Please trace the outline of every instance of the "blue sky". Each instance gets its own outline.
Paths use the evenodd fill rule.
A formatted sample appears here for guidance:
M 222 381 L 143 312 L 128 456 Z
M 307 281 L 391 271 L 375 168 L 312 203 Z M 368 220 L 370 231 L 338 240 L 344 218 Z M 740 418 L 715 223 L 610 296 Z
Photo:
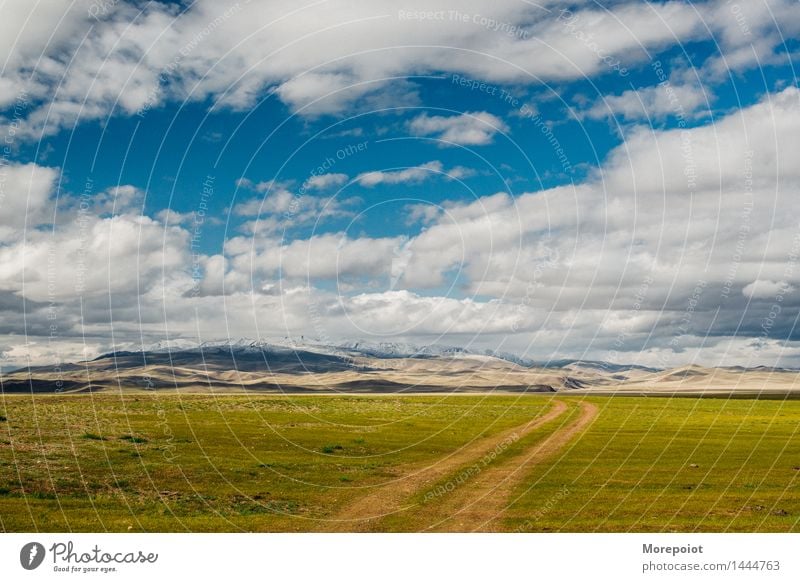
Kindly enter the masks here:
M 623 78 L 611 71 L 588 79 L 544 85 L 496 84 L 462 74 L 441 72 L 413 79 L 417 102 L 375 111 L 360 111 L 351 119 L 333 115 L 297 116 L 279 98 L 266 96 L 248 111 L 210 111 L 213 101 L 166 104 L 132 116 L 110 110 L 107 118 L 78 125 L 74 131 L 62 131 L 51 137 L 21 146 L 17 159 L 47 165 L 57 160 L 62 173 L 62 189 L 69 194 L 80 194 L 88 177 L 102 190 L 121 184 L 132 184 L 146 192 L 143 211 L 151 216 L 166 208 L 183 213 L 194 212 L 202 184 L 209 175 L 214 177 L 217 185 L 210 209 L 235 230 L 247 220 L 234 215 L 228 224 L 226 210 L 237 202 L 253 198 L 253 192 L 236 187 L 242 177 L 257 183 L 274 180 L 300 186 L 320 164 L 344 148 L 364 142 L 370 145 L 358 155 L 337 160 L 332 172 L 354 177 L 363 172 L 419 166 L 434 160 L 442 161 L 444 170 L 462 165 L 475 173 L 463 180 L 431 179 L 436 184 L 420 193 L 418 183 L 382 184 L 368 188 L 348 184 L 338 195 L 361 197 L 367 205 L 390 198 L 420 198 L 430 202 L 463 201 L 505 190 L 513 195 L 583 181 L 590 170 L 599 168 L 611 149 L 621 145 L 625 129 L 635 122 L 622 116 L 584 117 L 588 104 L 597 105 L 597 95 L 613 95 L 659 84 L 659 80 L 649 63 L 642 63 Z M 687 128 L 714 123 L 714 118 L 755 103 L 766 94 L 781 89 L 792 79 L 792 63 L 786 60 L 775 66 L 738 72 L 712 86 L 700 86 L 710 103 L 701 103 L 684 118 Z M 462 112 L 489 112 L 508 126 L 508 131 L 499 131 L 482 147 L 442 146 L 436 134 L 415 135 L 407 126 L 418 115 L 455 117 Z M 657 54 L 666 72 L 690 67 L 685 52 L 691 56 L 691 62 L 703 63 L 717 52 L 712 40 L 669 49 Z M 375 236 L 388 231 L 408 234 L 407 226 L 396 221 L 397 204 L 383 204 L 359 222 L 360 231 Z M 569 166 L 566 170 L 535 121 L 543 119 L 568 154 Z M 646 123 L 659 130 L 679 127 L 676 111 L 666 111 Z M 202 239 L 204 252 L 220 252 L 225 230 L 215 229 Z M 334 232 L 350 223 L 348 219 L 321 224 L 322 232 Z M 786 48 L 796 49 L 796 41 L 789 41 Z M 300 228 L 291 235 L 309 235 Z M 472 83 L 486 83 L 482 88 L 471 88 Z
M 451 344 L 504 349 L 538 358 L 582 357 L 665 366 L 695 362 L 716 365 L 798 364 L 797 306 L 793 251 L 798 178 L 792 155 L 800 110 L 795 71 L 800 15 L 791 1 L 727 2 L 488 3 L 483 1 L 356 5 L 336 1 L 293 5 L 199 1 L 191 3 L 57 2 L 46 8 L 15 1 L 5 3 L 0 130 L 8 145 L 2 168 L 2 309 L 26 316 L 0 330 L 5 365 L 73 358 L 169 338 L 308 337 L 334 342 L 355 339 Z

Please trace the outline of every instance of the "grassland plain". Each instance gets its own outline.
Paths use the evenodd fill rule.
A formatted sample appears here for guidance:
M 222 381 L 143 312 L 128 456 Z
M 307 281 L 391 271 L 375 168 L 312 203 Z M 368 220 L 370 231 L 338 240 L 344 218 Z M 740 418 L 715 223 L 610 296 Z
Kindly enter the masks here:
M 357 396 L 190 395 L 161 392 L 56 396 L 4 396 L 0 402 L 0 530 L 9 531 L 314 531 L 330 529 L 344 509 L 397 483 L 423 466 L 447 467 L 409 491 L 400 511 L 382 516 L 368 528 L 373 531 L 422 531 L 442 515 L 457 515 L 476 501 L 475 486 L 487 500 L 495 491 L 485 481 L 493 475 L 516 475 L 504 484 L 504 501 L 491 529 L 502 531 L 797 531 L 800 508 L 800 402 L 776 400 L 628 397 L 572 397 L 560 395 Z M 596 407 L 597 415 L 551 455 L 531 453 L 575 422 L 586 405 Z M 520 430 L 558 405 L 565 410 L 526 432 Z

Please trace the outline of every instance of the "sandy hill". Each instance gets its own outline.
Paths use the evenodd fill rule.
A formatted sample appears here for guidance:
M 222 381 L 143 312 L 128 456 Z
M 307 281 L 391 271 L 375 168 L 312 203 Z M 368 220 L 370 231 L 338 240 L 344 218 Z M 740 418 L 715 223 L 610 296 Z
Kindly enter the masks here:
M 667 370 L 597 362 L 568 360 L 539 364 L 508 354 L 478 353 L 466 349 L 393 343 L 373 344 L 357 342 L 336 346 L 290 341 L 276 342 L 238 340 L 234 342 L 213 342 L 198 345 L 183 341 L 154 344 L 140 351 L 117 351 L 89 361 L 56 366 L 38 366 L 5 374 L 1 379 L 4 393 L 109 391 L 113 390 L 162 390 L 230 392 L 250 391 L 300 393 L 340 392 L 347 393 L 508 392 L 514 393 L 572 391 L 578 393 L 618 394 L 647 393 L 678 394 L 784 394 L 798 390 L 798 373 L 792 370 L 765 368 L 706 368 L 694 365 Z

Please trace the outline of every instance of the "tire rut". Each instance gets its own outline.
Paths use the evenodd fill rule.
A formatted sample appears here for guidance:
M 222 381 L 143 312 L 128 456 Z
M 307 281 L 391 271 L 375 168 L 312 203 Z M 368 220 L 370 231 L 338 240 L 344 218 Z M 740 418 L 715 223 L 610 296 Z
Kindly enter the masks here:
M 543 414 L 525 423 L 472 443 L 468 444 L 442 459 L 426 465 L 412 467 L 407 470 L 404 476 L 379 487 L 367 495 L 358 499 L 341 511 L 333 518 L 321 527 L 321 531 L 342 532 L 355 532 L 382 531 L 376 527 L 384 517 L 419 506 L 408 502 L 415 494 L 461 468 L 473 464 L 489 454 L 511 438 L 518 440 L 545 424 L 554 420 L 566 412 L 568 408 L 563 401 L 555 400 L 550 408 Z
M 529 477 L 533 468 L 552 457 L 589 426 L 598 414 L 598 406 L 585 402 L 580 402 L 581 411 L 576 421 L 552 433 L 543 440 L 532 445 L 528 450 L 505 461 L 488 468 L 463 487 L 446 498 L 441 505 L 434 509 L 435 513 L 447 516 L 427 528 L 426 531 L 449 532 L 501 532 L 500 521 L 508 508 L 514 502 L 510 499 L 514 490 Z

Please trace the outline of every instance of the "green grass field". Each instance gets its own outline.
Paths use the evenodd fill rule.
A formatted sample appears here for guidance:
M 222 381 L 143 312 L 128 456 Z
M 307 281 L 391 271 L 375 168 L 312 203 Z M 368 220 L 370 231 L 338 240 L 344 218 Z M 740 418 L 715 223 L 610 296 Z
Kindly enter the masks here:
M 366 496 L 394 495 L 404 510 L 371 521 L 371 531 L 420 531 L 451 514 L 471 488 L 510 468 L 518 469 L 506 484 L 508 502 L 496 517 L 495 531 L 797 531 L 800 514 L 800 401 L 622 397 L 516 396 L 202 396 L 150 393 L 137 395 L 5 396 L 0 402 L 0 531 L 321 531 Z M 567 406 L 562 415 L 512 441 L 452 467 L 441 461 L 456 451 L 476 451 L 552 408 L 557 400 Z M 564 445 L 528 466 L 522 462 L 531 451 L 550 446 L 548 439 L 574 422 L 587 401 L 598 407 L 597 417 Z M 428 466 L 438 466 L 441 473 L 413 491 L 396 489 L 403 477 Z

